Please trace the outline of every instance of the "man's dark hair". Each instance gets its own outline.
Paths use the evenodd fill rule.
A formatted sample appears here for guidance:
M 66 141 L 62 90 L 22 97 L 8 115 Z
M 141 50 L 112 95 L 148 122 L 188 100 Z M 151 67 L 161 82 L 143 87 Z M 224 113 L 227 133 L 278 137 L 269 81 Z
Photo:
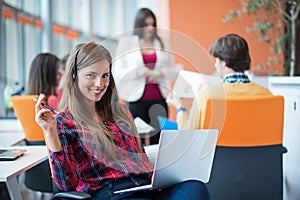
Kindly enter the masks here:
M 226 66 L 233 69 L 234 71 L 239 72 L 243 72 L 250 69 L 251 58 L 250 58 L 248 45 L 245 39 L 240 36 L 236 34 L 228 34 L 218 39 L 211 45 L 210 50 L 210 54 L 216 58 L 218 58 L 226 63 Z

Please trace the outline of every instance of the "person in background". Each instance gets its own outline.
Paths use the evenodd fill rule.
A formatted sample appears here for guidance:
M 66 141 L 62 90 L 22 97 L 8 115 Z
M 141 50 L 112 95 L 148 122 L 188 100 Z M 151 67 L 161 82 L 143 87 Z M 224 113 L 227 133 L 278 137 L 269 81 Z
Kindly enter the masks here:
M 125 104 L 120 103 L 113 75 L 111 74 L 112 60 L 110 53 L 101 45 L 92 42 L 79 44 L 72 50 L 68 62 L 65 75 L 65 84 L 60 104 L 61 112 L 55 116 L 50 110 L 42 107 L 41 103 L 46 95 L 41 94 L 36 105 L 36 121 L 44 130 L 50 154 L 50 159 L 53 171 L 53 178 L 60 190 L 65 191 L 75 190 L 90 193 L 93 199 L 111 200 L 126 199 L 185 199 L 194 200 L 209 199 L 210 195 L 205 184 L 199 181 L 192 180 L 179 183 L 169 188 L 158 190 L 148 190 L 137 192 L 129 192 L 114 194 L 114 191 L 150 183 L 153 167 L 145 152 L 131 115 Z
M 151 133 L 150 144 L 158 144 L 160 133 L 160 129 L 157 117 L 160 116 L 168 117 L 168 108 L 166 100 L 170 87 L 170 83 L 176 76 L 178 71 L 175 66 L 172 51 L 169 43 L 166 39 L 164 42 L 157 32 L 157 22 L 154 14 L 149 8 L 141 8 L 138 12 L 135 19 L 133 35 L 121 38 L 116 51 L 116 57 L 113 70 L 113 73 L 116 79 L 118 90 L 120 93 L 120 98 L 129 103 L 129 108 L 134 118 L 139 117 L 144 121 L 156 129 L 157 130 Z M 149 144 L 148 143 L 145 139 L 145 144 Z
M 45 100 L 47 104 L 55 109 L 59 108 L 58 107 L 59 101 L 56 91 L 60 82 L 61 78 L 63 74 L 59 71 L 60 63 L 60 59 L 56 56 L 50 53 L 39 53 L 33 60 L 31 64 L 26 92 L 24 92 L 28 95 L 38 95 L 41 93 L 45 94 Z
M 60 83 L 56 92 L 57 94 L 58 99 L 60 100 L 62 95 L 62 93 L 64 82 L 64 77 L 65 69 L 69 55 L 68 53 L 67 55 L 66 55 L 62 58 L 61 59 L 61 64 L 59 70 L 59 71 L 62 75 L 62 77 L 60 81 Z
M 201 118 L 205 113 L 205 107 L 209 98 L 216 98 L 247 97 L 261 95 L 272 95 L 272 93 L 267 89 L 250 81 L 249 77 L 244 72 L 250 69 L 251 60 L 248 45 L 244 38 L 236 34 L 228 34 L 216 40 L 210 47 L 210 53 L 215 59 L 215 66 L 217 74 L 223 79 L 223 84 L 219 84 L 209 87 L 202 86 L 197 97 L 194 101 L 188 113 L 185 107 L 180 107 L 180 103 L 170 96 L 167 100 L 169 104 L 174 106 L 177 110 L 177 121 L 179 129 L 201 129 L 203 126 L 203 117 Z

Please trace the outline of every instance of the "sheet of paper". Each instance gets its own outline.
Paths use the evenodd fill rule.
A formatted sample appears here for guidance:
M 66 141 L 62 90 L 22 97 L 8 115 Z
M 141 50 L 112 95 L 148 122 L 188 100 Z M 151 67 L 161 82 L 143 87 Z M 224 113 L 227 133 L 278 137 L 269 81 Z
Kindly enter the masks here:
M 216 76 L 203 74 L 195 72 L 185 70 L 181 70 L 179 73 L 174 85 L 173 90 L 174 95 L 179 98 L 195 98 L 200 88 L 204 85 L 210 86 L 216 84 L 221 83 L 221 79 L 220 78 Z

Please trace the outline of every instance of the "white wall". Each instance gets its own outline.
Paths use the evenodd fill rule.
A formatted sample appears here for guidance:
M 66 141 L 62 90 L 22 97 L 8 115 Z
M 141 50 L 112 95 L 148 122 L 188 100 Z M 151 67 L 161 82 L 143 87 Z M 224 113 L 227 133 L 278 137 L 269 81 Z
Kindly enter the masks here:
M 285 110 L 284 115 L 284 124 L 283 145 L 287 148 L 288 152 L 283 155 L 284 184 L 284 200 L 300 200 L 300 172 L 299 168 L 300 162 L 300 77 L 268 77 L 268 86 L 272 93 L 275 94 L 284 96 L 284 106 Z

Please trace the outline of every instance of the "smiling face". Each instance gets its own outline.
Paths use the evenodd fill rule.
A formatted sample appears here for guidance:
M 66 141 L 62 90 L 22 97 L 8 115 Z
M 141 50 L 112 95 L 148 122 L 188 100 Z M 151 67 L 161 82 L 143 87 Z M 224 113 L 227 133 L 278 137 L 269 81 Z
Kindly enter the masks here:
M 110 67 L 109 62 L 105 59 L 102 60 L 81 69 L 78 72 L 78 86 L 80 91 L 85 98 L 89 101 L 96 102 L 100 101 L 103 96 L 105 93 L 109 85 L 110 75 Z

